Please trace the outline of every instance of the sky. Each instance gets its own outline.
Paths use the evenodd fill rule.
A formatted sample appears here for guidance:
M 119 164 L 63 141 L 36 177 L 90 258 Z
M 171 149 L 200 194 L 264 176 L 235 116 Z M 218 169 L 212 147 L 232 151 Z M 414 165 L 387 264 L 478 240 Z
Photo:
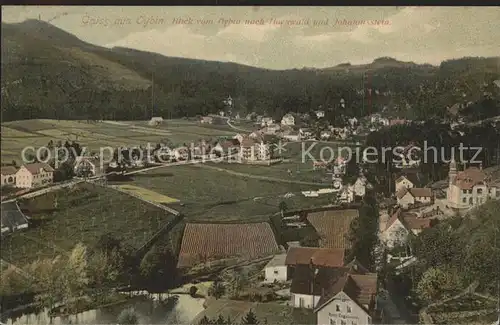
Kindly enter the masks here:
M 379 57 L 388 56 L 403 61 L 410 61 L 437 65 L 444 60 L 468 56 L 500 56 L 500 7 L 250 7 L 191 7 L 187 6 L 168 7 L 44 6 L 2 6 L 2 21 L 8 23 L 22 22 L 27 19 L 41 19 L 73 34 L 84 41 L 106 47 L 119 46 L 154 52 L 169 56 L 233 62 L 270 69 L 310 68 L 325 68 L 348 62 L 354 64 L 368 63 Z

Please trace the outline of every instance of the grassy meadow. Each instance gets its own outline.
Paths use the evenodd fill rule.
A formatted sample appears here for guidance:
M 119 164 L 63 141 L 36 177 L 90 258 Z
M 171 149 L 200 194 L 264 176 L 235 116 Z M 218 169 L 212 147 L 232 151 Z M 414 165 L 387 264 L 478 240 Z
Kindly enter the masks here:
M 29 229 L 13 233 L 2 239 L 1 252 L 2 258 L 17 265 L 23 265 L 38 258 L 49 257 L 68 252 L 77 242 L 82 242 L 90 247 L 95 244 L 102 234 L 110 233 L 123 240 L 126 245 L 132 248 L 138 248 L 150 238 L 160 227 L 174 218 L 163 210 L 150 204 L 145 203 L 126 194 L 113 190 L 87 184 L 76 185 L 73 189 L 57 191 L 21 202 L 20 206 L 32 218 Z
M 200 125 L 195 121 L 177 120 L 168 121 L 157 127 L 149 127 L 147 121 L 133 122 L 107 122 L 89 123 L 85 121 L 69 120 L 45 120 L 25 120 L 2 123 L 1 131 L 2 137 L 2 144 L 1 157 L 3 161 L 8 162 L 15 160 L 21 164 L 21 151 L 28 146 L 39 147 L 46 146 L 50 140 L 54 142 L 61 141 L 76 141 L 87 148 L 87 152 L 99 152 L 99 148 L 106 147 L 145 145 L 149 142 L 153 145 L 163 140 L 167 139 L 176 144 L 190 143 L 202 139 L 214 139 L 233 136 L 237 133 L 228 126 Z

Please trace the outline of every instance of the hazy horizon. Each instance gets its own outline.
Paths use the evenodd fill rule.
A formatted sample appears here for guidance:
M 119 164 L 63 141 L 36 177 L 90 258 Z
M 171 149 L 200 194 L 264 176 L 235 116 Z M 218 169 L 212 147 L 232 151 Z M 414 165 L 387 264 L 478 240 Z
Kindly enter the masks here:
M 499 55 L 500 34 L 496 32 L 500 22 L 500 8 L 496 7 L 147 7 L 45 6 L 3 6 L 2 15 L 3 22 L 14 23 L 32 19 L 40 19 L 74 35 L 83 41 L 108 48 L 116 46 L 157 53 L 166 56 L 215 61 L 232 62 L 262 68 L 277 70 L 300 68 L 326 68 L 345 63 L 355 64 L 367 64 L 380 57 L 390 57 L 401 61 L 437 65 L 446 60 L 468 57 L 495 57 Z M 246 19 L 259 24 L 245 24 Z

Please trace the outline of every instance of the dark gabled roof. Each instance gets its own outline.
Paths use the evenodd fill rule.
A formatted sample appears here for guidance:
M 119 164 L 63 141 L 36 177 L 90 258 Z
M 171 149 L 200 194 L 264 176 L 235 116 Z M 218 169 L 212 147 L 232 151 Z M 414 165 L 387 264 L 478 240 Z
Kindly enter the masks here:
M 344 263 L 345 249 L 313 248 L 315 247 L 290 247 L 287 253 L 285 264 L 288 265 L 307 265 L 312 264 L 319 267 L 341 267 Z
M 338 293 L 343 292 L 361 307 L 366 313 L 371 314 L 371 311 L 377 290 L 378 279 L 377 274 L 371 273 L 362 275 L 358 274 L 346 273 L 335 282 L 332 286 L 328 288 L 330 290 L 325 289 L 325 294 L 321 296 L 317 306 L 316 312 L 320 310 L 332 300 Z M 364 306 L 370 306 L 367 308 Z
M 405 173 L 398 175 L 398 177 L 396 179 L 396 183 L 400 181 L 401 181 L 402 177 L 404 177 L 408 179 L 409 181 L 413 183 L 414 187 L 419 187 L 425 185 L 421 183 L 425 182 L 424 181 L 422 177 L 421 178 L 418 172 L 413 173 L 411 172 L 407 172 L 409 173 Z
M 322 296 L 343 277 L 346 276 L 349 270 L 346 268 L 312 267 L 308 265 L 297 265 L 294 269 L 290 292 L 296 294 L 300 294 Z
M 1 226 L 2 228 L 6 227 L 13 228 L 18 226 L 23 225 L 28 223 L 27 217 L 23 214 L 16 202 L 1 203 Z

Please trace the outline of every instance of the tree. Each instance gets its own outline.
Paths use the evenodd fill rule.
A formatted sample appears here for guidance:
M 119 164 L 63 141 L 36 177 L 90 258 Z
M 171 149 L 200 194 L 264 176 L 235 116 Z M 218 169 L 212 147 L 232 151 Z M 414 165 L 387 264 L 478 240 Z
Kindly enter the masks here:
M 241 322 L 242 325 L 258 325 L 259 323 L 253 310 L 250 310 L 243 318 Z
M 457 272 L 453 269 L 431 268 L 424 272 L 421 279 L 418 284 L 416 291 L 418 296 L 423 302 L 428 304 L 447 297 L 448 297 L 464 288 L 463 287 L 462 282 Z
M 226 290 L 225 289 L 224 285 L 220 282 L 218 281 L 214 281 L 210 287 L 208 291 L 208 294 L 218 299 L 224 295 Z
M 158 292 L 158 293 L 166 291 L 172 288 L 175 284 L 177 280 L 176 265 L 176 261 L 175 257 L 167 247 L 156 246 L 148 252 L 143 258 L 139 267 L 143 285 L 151 292 Z
M 75 298 L 83 296 L 84 291 L 89 283 L 87 257 L 87 248 L 82 243 L 78 243 L 71 252 L 66 265 L 63 271 L 62 282 L 64 284 L 63 299 L 71 308 L 69 301 Z
M 128 308 L 121 311 L 117 318 L 117 321 L 119 325 L 134 325 L 139 324 L 139 318 L 134 308 Z
M 191 286 L 189 290 L 189 292 L 191 296 L 191 297 L 195 297 L 198 290 L 199 289 L 195 286 Z
M 379 216 L 377 203 L 374 197 L 374 193 L 370 191 L 371 192 L 367 192 L 363 200 L 363 204 L 359 211 L 359 216 L 352 221 L 350 228 L 349 239 L 352 245 L 348 255 L 351 261 L 355 256 L 360 262 L 360 263 L 370 269 L 373 269 L 375 261 L 374 251 L 378 243 L 378 216 Z
M 285 201 L 280 201 L 279 206 L 279 208 L 282 218 L 284 217 L 284 213 L 287 209 L 287 205 Z
M 205 314 L 201 320 L 200 319 L 199 325 L 208 325 L 213 324 L 213 323 Z

